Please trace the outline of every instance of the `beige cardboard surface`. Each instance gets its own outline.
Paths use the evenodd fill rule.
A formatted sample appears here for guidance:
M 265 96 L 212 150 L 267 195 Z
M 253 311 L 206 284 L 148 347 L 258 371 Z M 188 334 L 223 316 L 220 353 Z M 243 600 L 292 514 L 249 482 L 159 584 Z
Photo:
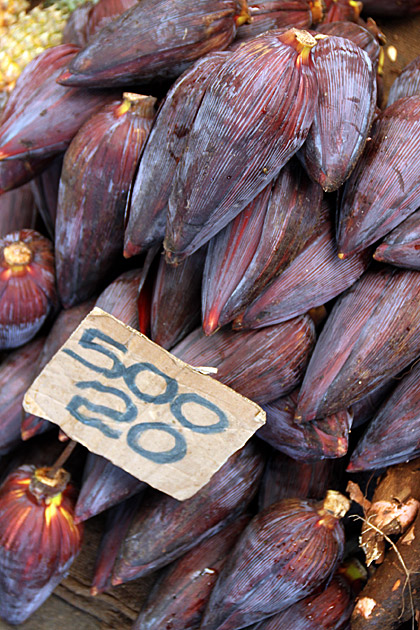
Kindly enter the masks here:
M 24 404 L 25 411 L 57 423 L 69 437 L 84 445 L 91 451 L 105 457 L 139 479 L 180 500 L 187 499 L 198 491 L 233 453 L 243 446 L 265 421 L 265 412 L 256 404 L 210 377 L 195 370 L 141 334 L 100 309 L 95 307 L 39 375 L 25 395 Z

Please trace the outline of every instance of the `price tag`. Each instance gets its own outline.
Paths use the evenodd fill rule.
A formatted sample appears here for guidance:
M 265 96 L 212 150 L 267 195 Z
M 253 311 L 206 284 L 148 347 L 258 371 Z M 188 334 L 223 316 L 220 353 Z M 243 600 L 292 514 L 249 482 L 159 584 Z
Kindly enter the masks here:
M 105 457 L 137 478 L 180 500 L 187 499 L 201 489 L 233 453 L 242 447 L 265 421 L 265 412 L 256 404 L 214 379 L 197 371 L 141 334 L 100 309 L 95 307 L 43 370 L 25 395 L 24 408 L 28 412 L 58 424 L 69 437 L 84 445 L 91 451 Z

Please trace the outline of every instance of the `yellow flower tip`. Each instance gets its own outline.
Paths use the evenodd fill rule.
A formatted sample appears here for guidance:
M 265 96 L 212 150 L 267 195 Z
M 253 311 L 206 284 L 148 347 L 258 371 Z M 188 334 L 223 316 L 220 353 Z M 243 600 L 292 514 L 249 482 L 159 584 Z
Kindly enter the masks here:
M 241 9 L 239 14 L 235 16 L 234 20 L 235 20 L 236 27 L 238 27 L 246 23 L 251 23 L 252 21 L 251 15 L 250 15 L 247 1 L 242 0 L 241 3 Z
M 3 251 L 3 255 L 5 263 L 11 267 L 21 267 L 26 265 L 30 263 L 32 259 L 33 255 L 31 250 L 25 243 L 21 241 L 17 241 L 5 247 Z
M 356 16 L 357 18 L 360 14 L 363 8 L 363 6 L 362 2 L 355 0 L 349 0 L 349 6 L 353 7 L 355 10 Z
M 340 252 L 339 254 L 338 252 L 338 258 L 342 260 L 343 259 L 345 258 L 345 254 Z
M 118 116 L 122 116 L 130 110 L 131 106 L 131 101 L 128 99 L 124 99 L 124 100 L 118 108 L 117 107 L 116 114 Z
M 31 481 L 29 477 L 27 478 L 21 479 L 16 481 L 17 486 L 18 485 L 29 486 L 30 482 Z
M 384 72 L 385 54 L 384 49 L 381 47 L 379 52 L 378 67 L 377 71 L 380 76 L 382 76 Z
M 316 45 L 317 41 L 314 36 L 311 35 L 308 31 L 297 29 L 293 29 L 295 37 L 297 41 L 302 47 L 302 49 L 306 48 L 310 49 Z
M 306 31 L 294 28 L 290 29 L 292 33 L 294 38 L 293 42 L 289 42 L 296 50 L 298 54 L 297 64 L 299 67 L 302 63 L 306 65 L 308 61 L 312 49 L 317 43 L 316 38 Z
M 252 18 L 248 15 L 240 15 L 235 18 L 235 22 L 237 27 L 238 27 L 246 23 L 250 23 L 252 20 Z
M 57 508 L 55 504 L 51 503 L 45 510 L 44 515 L 45 521 L 47 528 L 49 527 L 52 519 L 56 514 L 57 512 Z

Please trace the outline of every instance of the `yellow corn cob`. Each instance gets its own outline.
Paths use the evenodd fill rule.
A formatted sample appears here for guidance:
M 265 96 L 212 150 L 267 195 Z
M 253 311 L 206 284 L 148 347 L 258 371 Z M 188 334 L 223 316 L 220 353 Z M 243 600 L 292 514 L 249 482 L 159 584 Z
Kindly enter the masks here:
M 29 6 L 29 0 L 0 0 L 0 27 L 7 26 L 13 23 L 17 20 L 19 14 L 28 10 Z
M 3 5 L 7 3 L 7 15 L 12 15 L 11 11 L 12 7 L 23 7 L 22 1 L 28 7 L 28 0 L 0 0 L 0 39 L 2 43 L 0 50 L 0 90 L 10 91 L 13 87 L 17 78 L 28 62 L 47 48 L 60 44 L 64 27 L 70 14 L 77 6 L 86 2 L 86 0 L 60 0 L 54 3 L 50 0 L 42 5 L 36 6 L 27 13 L 24 8 L 17 16 L 14 12 L 12 18 L 7 18 L 6 22 L 2 24 L 2 15 L 6 16 L 6 10 L 3 10 Z

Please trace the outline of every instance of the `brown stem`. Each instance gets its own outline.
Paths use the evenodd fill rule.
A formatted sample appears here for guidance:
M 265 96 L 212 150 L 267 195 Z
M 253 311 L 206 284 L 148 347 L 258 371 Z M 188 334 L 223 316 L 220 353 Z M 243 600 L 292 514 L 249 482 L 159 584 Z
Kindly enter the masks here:
M 77 444 L 77 442 L 71 439 L 54 464 L 50 467 L 48 471 L 47 476 L 51 478 L 54 478 L 57 472 L 62 466 L 70 456 L 74 449 Z

